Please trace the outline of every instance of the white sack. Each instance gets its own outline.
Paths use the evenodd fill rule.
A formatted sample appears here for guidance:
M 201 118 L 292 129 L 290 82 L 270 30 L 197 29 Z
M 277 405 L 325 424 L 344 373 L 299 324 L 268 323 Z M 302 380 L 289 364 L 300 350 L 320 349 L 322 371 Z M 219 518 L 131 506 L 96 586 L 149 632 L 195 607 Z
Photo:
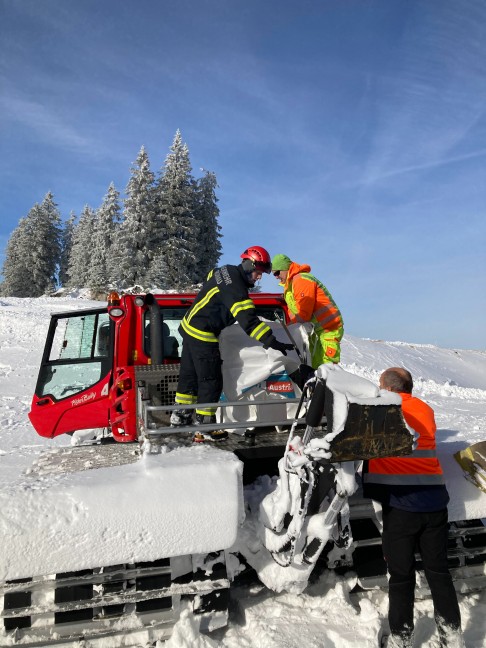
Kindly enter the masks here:
M 286 356 L 271 348 L 265 350 L 261 343 L 250 338 L 237 323 L 222 331 L 219 339 L 222 359 L 223 385 L 223 400 L 232 401 L 248 401 L 248 405 L 223 408 L 223 422 L 265 421 L 269 422 L 292 420 L 296 414 L 297 404 L 287 403 L 289 398 L 299 398 L 301 393 L 299 388 L 288 376 L 299 368 L 300 361 L 295 351 L 288 351 Z M 307 332 L 303 325 L 291 325 L 289 329 L 301 353 L 305 355 L 307 344 Z M 287 343 L 291 343 L 281 324 L 277 322 L 267 322 L 278 340 Z M 263 406 L 250 404 L 253 401 L 267 401 L 273 404 Z
M 273 374 L 285 371 L 290 374 L 298 369 L 300 361 L 295 351 L 288 351 L 286 356 L 272 348 L 264 349 L 261 343 L 249 337 L 236 322 L 222 331 L 219 338 L 220 348 L 223 364 L 223 374 L 224 392 L 227 400 L 236 400 L 246 390 L 260 383 Z M 305 325 L 289 325 L 289 330 L 299 349 L 304 354 L 307 347 L 307 335 Z M 267 321 L 278 341 L 286 343 L 291 343 L 280 323 Z

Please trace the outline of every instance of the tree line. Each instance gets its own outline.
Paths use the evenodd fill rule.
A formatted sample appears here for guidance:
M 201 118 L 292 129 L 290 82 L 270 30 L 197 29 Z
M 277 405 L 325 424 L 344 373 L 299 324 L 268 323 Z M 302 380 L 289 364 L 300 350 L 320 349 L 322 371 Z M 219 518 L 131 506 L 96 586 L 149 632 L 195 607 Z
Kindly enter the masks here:
M 209 271 L 217 265 L 221 252 L 218 200 L 216 196 L 217 181 L 214 172 L 205 171 L 201 178 L 195 179 L 192 174 L 188 148 L 178 130 L 159 175 L 152 173 L 147 151 L 143 146 L 131 168 L 124 200 L 111 182 L 98 210 L 86 205 L 78 218 L 72 213 L 64 223 L 52 193 L 48 192 L 42 202 L 33 206 L 26 217 L 22 218 L 7 243 L 0 294 L 4 296 L 35 297 L 52 293 L 61 287 L 90 289 L 93 296 L 115 289 L 124 290 L 137 286 L 140 290 L 161 289 L 187 290 L 202 282 Z

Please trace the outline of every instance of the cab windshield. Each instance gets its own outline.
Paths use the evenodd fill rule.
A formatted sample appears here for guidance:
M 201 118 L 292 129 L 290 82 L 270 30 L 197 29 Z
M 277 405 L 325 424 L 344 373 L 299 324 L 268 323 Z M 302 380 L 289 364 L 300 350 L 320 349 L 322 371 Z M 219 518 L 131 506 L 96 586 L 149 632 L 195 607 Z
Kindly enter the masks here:
M 85 390 L 99 382 L 110 371 L 112 350 L 109 314 L 105 311 L 85 311 L 75 314 L 53 316 L 52 319 L 36 390 L 37 397 L 50 396 L 57 400 L 63 399 Z

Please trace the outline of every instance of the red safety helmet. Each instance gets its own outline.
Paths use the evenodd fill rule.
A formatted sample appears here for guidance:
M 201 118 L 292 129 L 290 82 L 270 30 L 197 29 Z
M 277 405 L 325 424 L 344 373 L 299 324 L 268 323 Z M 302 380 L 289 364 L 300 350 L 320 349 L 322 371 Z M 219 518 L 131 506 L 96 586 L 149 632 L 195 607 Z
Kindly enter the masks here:
M 260 246 L 251 246 L 244 251 L 240 256 L 244 260 L 242 264 L 246 272 L 258 271 L 270 274 L 271 270 L 271 258 L 266 249 Z

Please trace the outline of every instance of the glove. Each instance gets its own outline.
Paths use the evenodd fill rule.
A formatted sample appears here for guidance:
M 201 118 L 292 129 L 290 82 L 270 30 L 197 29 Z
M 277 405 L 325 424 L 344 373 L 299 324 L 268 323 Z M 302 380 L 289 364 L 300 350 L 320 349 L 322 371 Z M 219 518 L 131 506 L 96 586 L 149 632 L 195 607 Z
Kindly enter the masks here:
M 306 382 L 315 376 L 315 370 L 310 366 L 305 364 L 301 364 L 298 369 L 298 370 L 288 375 L 298 386 L 302 390 Z
M 280 352 L 284 355 L 287 355 L 287 351 L 293 350 L 293 345 L 291 344 L 282 343 L 274 338 L 273 340 L 264 345 L 264 349 L 269 347 L 274 349 Z

